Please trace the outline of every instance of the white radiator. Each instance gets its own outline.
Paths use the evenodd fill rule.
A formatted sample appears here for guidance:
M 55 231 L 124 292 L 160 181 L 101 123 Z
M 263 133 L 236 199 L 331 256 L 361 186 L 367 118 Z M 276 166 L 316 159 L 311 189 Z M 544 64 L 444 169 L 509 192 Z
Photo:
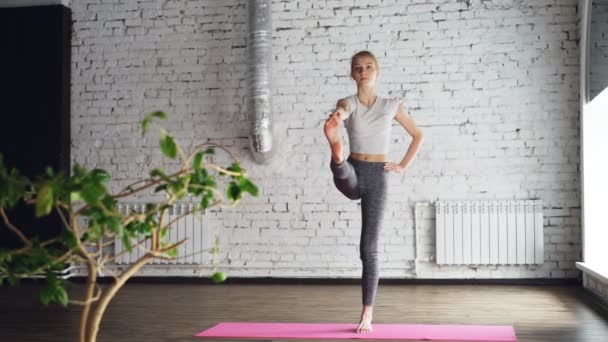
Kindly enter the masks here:
M 436 264 L 450 264 L 454 265 L 467 264 L 542 264 L 544 259 L 542 200 L 490 200 L 486 201 L 436 201 Z
M 152 260 L 151 264 L 201 264 L 208 261 L 203 259 L 203 255 L 209 254 L 204 250 L 209 248 L 212 244 L 211 235 L 204 223 L 203 216 L 199 213 L 186 215 L 173 223 L 164 240 L 168 240 L 174 243 L 182 240 L 187 237 L 189 239 L 178 248 L 176 259 L 172 260 L 160 259 L 156 258 Z M 192 210 L 196 204 L 190 203 L 175 203 L 172 207 L 168 208 L 163 218 L 163 226 L 176 218 L 185 213 Z M 116 264 L 127 264 L 132 263 L 139 259 L 146 252 L 139 247 L 133 247 L 131 252 L 126 252 L 116 259 Z M 126 215 L 134 211 L 142 213 L 145 209 L 145 203 L 127 203 L 123 202 L 118 204 L 118 208 L 122 215 Z M 116 238 L 114 245 L 114 252 L 116 256 L 126 250 L 120 238 Z M 148 251 L 150 247 L 150 238 L 142 246 Z M 134 246 L 138 242 L 133 239 L 130 244 Z

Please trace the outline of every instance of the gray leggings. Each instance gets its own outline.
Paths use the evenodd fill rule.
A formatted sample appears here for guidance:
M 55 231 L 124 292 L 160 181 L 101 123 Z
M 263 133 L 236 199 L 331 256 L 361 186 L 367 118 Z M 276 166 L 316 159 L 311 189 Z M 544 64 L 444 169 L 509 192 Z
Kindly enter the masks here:
M 330 164 L 334 182 L 339 191 L 352 200 L 361 199 L 362 227 L 360 241 L 360 258 L 362 262 L 362 293 L 363 305 L 372 306 L 375 300 L 379 279 L 378 244 L 378 240 L 387 201 L 388 172 L 384 170 L 384 162 L 373 162 L 357 160 L 350 157 L 338 166 L 331 158 Z

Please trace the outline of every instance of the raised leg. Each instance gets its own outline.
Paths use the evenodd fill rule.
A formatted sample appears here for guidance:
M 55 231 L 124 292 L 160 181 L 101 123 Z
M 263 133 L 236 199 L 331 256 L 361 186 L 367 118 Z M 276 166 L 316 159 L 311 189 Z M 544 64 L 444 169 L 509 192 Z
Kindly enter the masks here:
M 330 168 L 333 174 L 333 180 L 336 188 L 348 198 L 353 200 L 361 198 L 360 189 L 358 180 L 356 172 L 352 164 L 347 160 L 344 161 L 340 164 L 336 164 L 333 159 L 330 162 Z

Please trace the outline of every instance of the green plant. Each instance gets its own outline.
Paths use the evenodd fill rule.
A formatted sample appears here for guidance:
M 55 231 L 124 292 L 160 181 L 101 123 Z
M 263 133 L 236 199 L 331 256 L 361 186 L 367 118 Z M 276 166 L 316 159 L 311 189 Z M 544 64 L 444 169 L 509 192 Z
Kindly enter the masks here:
M 0 286 L 5 280 L 12 285 L 18 285 L 21 278 L 45 274 L 45 285 L 40 293 L 42 304 L 58 303 L 64 306 L 74 304 L 83 305 L 80 322 L 79 338 L 80 342 L 95 342 L 98 333 L 100 322 L 110 301 L 131 276 L 154 258 L 174 259 L 179 246 L 187 240 L 173 242 L 167 241 L 167 233 L 175 220 L 164 222 L 165 211 L 175 202 L 189 195 L 197 204 L 195 209 L 180 216 L 190 215 L 214 206 L 221 206 L 223 201 L 222 192 L 217 189 L 216 178 L 209 170 L 214 170 L 221 176 L 229 177 L 226 194 L 233 207 L 240 201 L 245 192 L 257 197 L 258 187 L 247 178 L 246 174 L 229 150 L 218 144 L 200 144 L 187 156 L 170 133 L 155 123 L 155 119 L 167 120 L 164 112 L 157 111 L 146 115 L 141 122 L 143 136 L 151 124 L 158 128 L 160 139 L 160 147 L 164 155 L 172 159 L 180 158 L 181 164 L 180 170 L 169 175 L 160 168 L 152 169 L 149 178 L 130 184 L 117 194 L 109 194 L 106 185 L 112 177 L 103 169 L 88 170 L 76 163 L 70 176 L 54 172 L 50 167 L 34 181 L 30 181 L 14 168 L 9 171 L 0 153 L 0 215 L 6 227 L 18 237 L 22 246 L 12 249 L 0 249 Z M 56 209 L 65 228 L 59 236 L 46 241 L 39 241 L 37 236 L 28 238 L 10 221 L 5 209 L 13 208 L 22 201 L 35 207 L 35 217 L 44 217 Z M 115 238 L 121 239 L 128 253 L 134 248 L 143 248 L 145 242 L 150 239 L 150 247 L 143 256 L 119 274 L 108 272 L 114 280 L 104 292 L 97 283 L 98 271 L 114 260 L 118 255 L 110 254 L 98 259 L 103 246 L 112 242 Z M 67 281 L 56 276 L 56 272 L 65 269 L 71 262 L 84 263 L 87 268 L 86 294 L 83 301 L 70 300 L 66 291 Z M 127 197 L 154 187 L 154 193 L 163 192 L 167 198 L 159 203 L 148 203 L 144 212 L 122 215 L 117 208 L 118 199 Z M 232 158 L 232 164 L 225 168 L 206 162 L 205 156 L 214 154 L 215 148 L 219 148 L 227 152 Z M 214 259 L 214 273 L 210 278 L 215 282 L 223 282 L 227 276 L 222 272 L 217 272 Z M 87 227 L 78 227 L 78 217 L 88 217 Z M 217 237 L 212 252 L 217 255 L 219 241 Z

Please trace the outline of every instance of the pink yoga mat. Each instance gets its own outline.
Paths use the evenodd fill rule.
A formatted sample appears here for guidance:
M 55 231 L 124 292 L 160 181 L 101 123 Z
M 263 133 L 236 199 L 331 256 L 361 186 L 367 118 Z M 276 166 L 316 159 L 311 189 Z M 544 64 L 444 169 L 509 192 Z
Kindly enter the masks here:
M 241 322 L 222 322 L 196 335 L 196 337 L 208 337 L 262 339 L 343 339 L 418 340 L 481 341 L 507 341 L 512 342 L 517 341 L 513 326 L 454 325 L 397 324 L 385 324 L 373 323 L 372 332 L 364 333 L 356 333 L 357 324 L 307 323 L 263 323 Z

